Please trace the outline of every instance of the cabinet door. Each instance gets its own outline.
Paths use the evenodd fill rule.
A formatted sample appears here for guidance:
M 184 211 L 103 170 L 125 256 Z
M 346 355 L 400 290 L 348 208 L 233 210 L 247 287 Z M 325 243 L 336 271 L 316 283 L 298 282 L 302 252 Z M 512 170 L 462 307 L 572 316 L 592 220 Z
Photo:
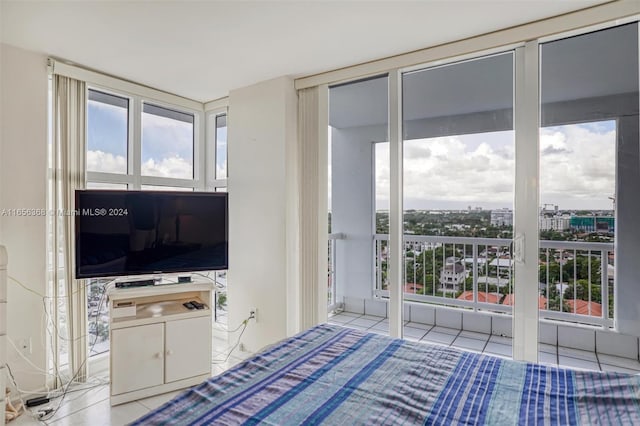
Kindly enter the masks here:
M 166 322 L 166 336 L 165 357 L 166 361 L 165 378 L 167 383 L 204 374 L 211 374 L 211 333 L 211 316 Z
M 112 394 L 115 395 L 164 384 L 164 324 L 159 323 L 113 330 L 111 334 L 111 372 Z

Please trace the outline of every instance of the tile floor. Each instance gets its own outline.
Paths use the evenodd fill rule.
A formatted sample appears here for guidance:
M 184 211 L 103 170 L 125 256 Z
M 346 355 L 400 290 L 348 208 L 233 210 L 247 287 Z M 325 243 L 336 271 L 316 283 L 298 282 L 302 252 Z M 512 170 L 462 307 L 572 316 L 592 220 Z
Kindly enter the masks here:
M 417 341 L 460 348 L 465 350 L 507 358 L 511 358 L 512 348 L 512 339 L 505 337 L 456 329 L 405 321 L 404 328 L 404 335 L 407 340 Z M 539 344 L 539 363 L 582 369 L 600 371 L 612 371 L 628 373 L 640 373 L 640 362 L 637 360 L 592 352 L 543 344 Z M 347 312 L 343 312 L 329 318 L 330 323 L 381 334 L 388 334 L 389 321 L 385 318 Z
M 172 392 L 112 407 L 109 402 L 108 376 L 92 378 L 103 383 L 89 389 L 70 393 L 64 400 L 55 416 L 45 422 L 40 422 L 25 414 L 9 424 L 13 426 L 41 424 L 60 426 L 85 425 L 97 426 L 108 425 L 125 425 L 154 409 L 176 396 L 180 391 Z M 440 345 L 456 347 L 471 351 L 509 358 L 511 354 L 512 339 L 504 337 L 423 324 L 414 322 L 405 322 L 404 331 L 406 339 Z M 539 349 L 539 358 L 541 363 L 601 371 L 616 371 L 628 373 L 640 373 L 640 361 L 573 349 L 540 344 Z M 234 350 L 226 361 L 227 354 L 235 342 L 227 343 L 227 333 L 223 327 L 215 327 L 213 338 L 214 347 L 218 350 L 212 356 L 212 374 L 216 375 L 235 365 L 252 354 Z M 329 323 L 335 324 L 380 334 L 388 334 L 389 321 L 381 317 L 344 312 L 330 317 Z M 59 400 L 55 399 L 51 404 L 37 408 L 56 407 Z

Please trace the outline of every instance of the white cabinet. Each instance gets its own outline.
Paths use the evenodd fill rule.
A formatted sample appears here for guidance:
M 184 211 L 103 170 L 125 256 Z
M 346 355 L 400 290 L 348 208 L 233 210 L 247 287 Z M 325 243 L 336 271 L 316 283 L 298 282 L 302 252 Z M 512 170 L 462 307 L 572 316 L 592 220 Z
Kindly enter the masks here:
M 211 306 L 213 285 L 193 283 L 128 289 L 113 289 L 108 291 L 110 314 L 110 335 L 111 405 L 114 405 L 199 384 L 211 375 L 212 335 L 212 321 Z M 205 304 L 205 308 L 197 310 L 184 307 L 183 303 L 194 300 Z
M 163 357 L 164 347 L 164 324 L 158 323 L 113 330 L 111 337 L 111 364 L 115 367 L 111 374 L 112 394 L 121 394 L 164 384 L 164 361 Z
M 211 317 L 201 317 L 199 318 L 187 319 L 167 322 L 165 326 L 166 339 L 165 344 L 165 382 L 174 382 L 186 378 L 211 373 L 211 340 L 205 337 L 211 335 Z

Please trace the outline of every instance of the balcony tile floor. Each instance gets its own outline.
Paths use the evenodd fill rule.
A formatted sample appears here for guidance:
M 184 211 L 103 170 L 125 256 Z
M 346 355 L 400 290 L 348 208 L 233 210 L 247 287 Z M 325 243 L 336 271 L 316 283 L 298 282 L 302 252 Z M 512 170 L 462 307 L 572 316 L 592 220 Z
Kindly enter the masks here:
M 457 329 L 404 321 L 404 335 L 405 339 L 446 346 L 450 346 L 478 353 L 484 353 L 505 358 L 511 358 L 512 348 L 512 338 L 469 331 L 462 331 Z M 640 364 L 638 360 L 576 349 L 555 346 L 547 344 L 539 344 L 539 363 L 548 364 L 587 370 L 620 372 L 636 374 L 640 372 Z M 349 312 L 343 312 L 329 317 L 329 323 L 364 330 L 378 334 L 388 334 L 389 322 L 387 318 L 360 315 Z

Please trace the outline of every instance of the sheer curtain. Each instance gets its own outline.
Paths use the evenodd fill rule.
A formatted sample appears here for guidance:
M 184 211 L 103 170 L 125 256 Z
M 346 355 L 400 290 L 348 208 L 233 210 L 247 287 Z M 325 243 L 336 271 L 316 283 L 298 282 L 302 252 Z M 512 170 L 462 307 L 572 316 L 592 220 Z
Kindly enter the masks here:
M 301 330 L 326 321 L 327 317 L 328 284 L 328 213 L 327 202 L 328 168 L 327 162 L 328 152 L 327 93 L 327 85 L 298 90 L 298 182 L 299 276 L 300 287 L 299 298 Z
M 55 366 L 59 366 L 59 345 L 66 345 L 68 353 L 69 369 L 71 380 L 85 381 L 87 374 L 87 315 L 85 282 L 74 280 L 75 257 L 74 252 L 75 243 L 74 230 L 74 205 L 75 189 L 84 189 L 86 180 L 85 154 L 86 138 L 86 83 L 60 75 L 53 75 L 53 144 L 51 153 L 53 170 L 50 203 L 54 211 L 52 227 L 53 237 L 53 249 L 52 262 L 54 313 L 53 318 L 55 335 L 53 339 Z M 59 330 L 63 328 L 61 322 L 66 324 L 67 336 L 63 336 Z

